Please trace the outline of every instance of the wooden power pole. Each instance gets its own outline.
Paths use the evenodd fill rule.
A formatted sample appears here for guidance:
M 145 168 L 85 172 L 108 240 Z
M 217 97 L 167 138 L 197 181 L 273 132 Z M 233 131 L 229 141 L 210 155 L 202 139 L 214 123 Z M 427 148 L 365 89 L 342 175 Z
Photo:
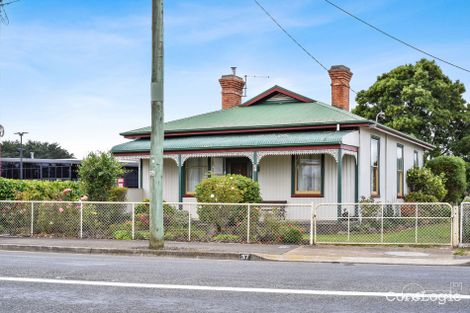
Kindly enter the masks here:
M 163 0 L 152 0 L 152 62 L 151 85 L 151 135 L 150 168 L 150 187 L 151 191 L 150 214 L 150 238 L 149 247 L 152 249 L 161 249 L 164 245 L 163 212 L 163 153 L 164 131 L 164 101 L 163 93 L 164 89 L 163 70 L 164 64 L 163 49 Z

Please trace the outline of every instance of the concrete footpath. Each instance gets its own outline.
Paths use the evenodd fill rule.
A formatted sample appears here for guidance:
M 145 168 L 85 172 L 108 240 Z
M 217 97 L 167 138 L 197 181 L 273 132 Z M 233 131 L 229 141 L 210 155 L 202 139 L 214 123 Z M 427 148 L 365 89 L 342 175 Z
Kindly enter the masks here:
M 148 242 L 137 240 L 132 241 L 108 240 L 77 239 L 37 238 L 22 238 L 0 237 L 0 250 L 40 252 L 61 252 L 89 254 L 141 255 L 179 257 L 223 259 L 260 260 L 295 262 L 345 263 L 384 264 L 407 265 L 425 265 L 458 266 L 470 265 L 470 256 L 457 256 L 453 254 L 453 249 L 449 247 L 424 247 L 372 246 L 341 246 L 325 245 L 311 246 L 244 244 L 230 243 L 176 242 L 166 241 L 164 250 L 148 250 Z

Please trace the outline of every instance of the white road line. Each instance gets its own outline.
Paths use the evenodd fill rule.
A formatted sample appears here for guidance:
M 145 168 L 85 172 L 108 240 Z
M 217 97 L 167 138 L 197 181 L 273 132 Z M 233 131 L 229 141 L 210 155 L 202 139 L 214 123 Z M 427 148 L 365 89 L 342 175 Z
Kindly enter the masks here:
M 240 287 L 212 286 L 188 285 L 166 284 L 129 283 L 125 282 L 92 281 L 80 280 L 68 280 L 56 279 L 34 278 L 12 277 L 0 277 L 0 281 L 7 282 L 34 283 L 48 284 L 71 285 L 97 286 L 104 287 L 117 287 L 132 288 L 155 289 L 177 290 L 230 292 L 247 293 L 285 294 L 306 295 L 337 296 L 377 297 L 396 298 L 402 299 L 404 297 L 416 299 L 451 299 L 455 301 L 464 300 L 470 300 L 470 295 L 450 294 L 436 294 L 431 293 L 427 294 L 419 293 L 376 292 L 354 291 L 319 290 L 297 289 L 284 289 L 262 288 Z

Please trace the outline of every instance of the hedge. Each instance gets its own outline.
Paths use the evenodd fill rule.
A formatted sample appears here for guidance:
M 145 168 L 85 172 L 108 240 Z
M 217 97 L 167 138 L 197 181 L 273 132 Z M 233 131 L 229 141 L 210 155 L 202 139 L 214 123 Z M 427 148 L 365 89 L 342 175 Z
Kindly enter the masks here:
M 79 183 L 74 181 L 48 181 L 26 180 L 17 180 L 0 178 L 0 200 L 61 200 L 65 201 L 78 200 L 82 194 Z
M 453 203 L 458 203 L 464 198 L 466 190 L 467 185 L 466 178 L 466 165 L 465 161 L 461 158 L 452 156 L 441 156 L 431 160 L 427 162 L 426 166 L 436 175 L 444 175 L 445 179 L 445 186 L 447 190 L 447 193 L 443 200 L 443 201 Z

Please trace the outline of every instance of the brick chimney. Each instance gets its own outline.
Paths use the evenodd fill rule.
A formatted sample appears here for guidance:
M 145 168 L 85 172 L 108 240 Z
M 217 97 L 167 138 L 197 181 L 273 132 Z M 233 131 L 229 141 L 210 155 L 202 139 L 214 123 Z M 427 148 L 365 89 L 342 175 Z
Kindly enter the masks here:
M 332 96 L 331 101 L 332 105 L 336 107 L 344 110 L 349 111 L 349 91 L 350 81 L 353 75 L 349 68 L 343 65 L 333 65 L 328 72 L 331 79 L 331 90 Z
M 233 73 L 229 75 L 224 75 L 218 80 L 222 88 L 222 108 L 223 110 L 231 108 L 240 105 L 243 93 L 243 89 L 245 84 L 244 80 L 240 77 L 236 75 L 236 67 L 231 67 Z

